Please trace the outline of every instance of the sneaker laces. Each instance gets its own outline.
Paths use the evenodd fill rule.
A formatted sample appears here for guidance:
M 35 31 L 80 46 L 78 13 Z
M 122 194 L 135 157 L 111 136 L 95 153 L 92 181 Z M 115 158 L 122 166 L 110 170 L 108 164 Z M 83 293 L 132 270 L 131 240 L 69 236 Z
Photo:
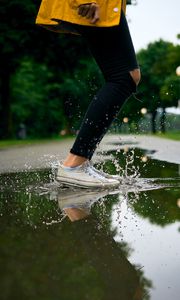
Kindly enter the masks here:
M 93 169 L 90 162 L 87 162 L 86 167 L 84 169 L 85 173 L 86 173 L 91 176 L 95 178 L 97 178 L 101 180 L 101 181 L 107 178 L 105 178 L 105 177 L 97 172 L 96 171 L 95 167 L 94 169 Z
M 108 174 L 103 171 L 99 170 L 94 167 L 92 162 L 90 160 L 89 164 L 90 162 L 90 168 L 96 172 L 98 174 L 104 178 L 106 178 L 106 175 L 110 175 Z

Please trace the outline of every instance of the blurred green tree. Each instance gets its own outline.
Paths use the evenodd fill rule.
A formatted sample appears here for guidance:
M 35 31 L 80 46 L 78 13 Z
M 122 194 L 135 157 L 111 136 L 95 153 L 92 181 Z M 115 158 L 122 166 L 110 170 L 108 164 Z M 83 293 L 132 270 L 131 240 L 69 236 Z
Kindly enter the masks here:
M 165 108 L 168 107 L 173 106 L 177 106 L 178 104 L 178 100 L 180 96 L 180 78 L 176 75 L 171 75 L 165 79 L 164 84 L 161 88 L 160 91 L 160 95 L 162 111 L 161 120 L 161 132 L 164 133 L 165 133 L 166 129 L 165 127 L 166 121 L 166 113 Z
M 40 0 L 24 0 L 23 4 L 20 0 L 13 0 L 9 1 L 1 0 L 0 5 L 0 17 L 1 21 L 0 32 L 0 118 L 1 122 L 0 131 L 0 139 L 10 137 L 15 131 L 17 126 L 16 122 L 20 122 L 20 113 L 28 115 L 31 108 L 29 103 L 28 109 L 24 104 L 25 92 L 29 101 L 38 105 L 42 106 L 44 102 L 44 93 L 48 91 L 47 95 L 51 98 L 53 104 L 58 102 L 58 97 L 62 105 L 58 104 L 58 108 L 61 106 L 60 112 L 56 114 L 54 121 L 56 124 L 45 129 L 51 134 L 52 130 L 57 130 L 57 124 L 70 128 L 79 126 L 81 115 L 85 110 L 88 104 L 96 90 L 103 81 L 101 74 L 97 72 L 98 68 L 90 57 L 90 52 L 85 41 L 80 36 L 63 34 L 58 35 L 35 25 L 35 20 L 38 10 L 40 4 Z M 128 102 L 124 107 L 125 111 L 124 115 L 130 116 L 130 121 L 137 123 L 139 118 L 139 110 L 146 105 L 152 116 L 152 127 L 154 132 L 156 131 L 155 124 L 155 119 L 157 107 L 164 107 L 166 102 L 170 106 L 172 102 L 164 98 L 163 94 L 165 82 L 167 78 L 172 76 L 180 60 L 179 47 L 167 42 L 161 40 L 151 44 L 147 48 L 140 51 L 138 56 L 142 71 L 143 79 L 139 88 L 140 94 L 139 98 L 144 102 L 133 100 Z M 29 67 L 33 64 L 35 73 L 44 78 L 38 79 L 36 75 L 28 75 L 28 69 L 26 64 L 26 73 L 24 62 L 29 59 Z M 34 86 L 35 80 L 37 85 L 32 96 L 32 90 L 28 95 L 28 87 L 27 80 L 31 81 L 30 87 Z M 21 89 L 20 82 L 17 76 L 22 77 L 23 72 L 25 77 Z M 64 114 L 63 121 L 57 121 L 57 117 L 60 113 Z M 51 72 L 50 79 L 51 87 L 48 84 L 47 79 Z M 18 88 L 13 87 L 17 79 L 18 83 Z M 23 97 L 22 98 L 23 91 L 19 91 L 26 86 Z M 39 68 L 42 63 L 42 69 L 46 68 L 44 72 Z M 80 60 L 85 62 L 83 68 Z M 25 106 L 28 110 L 25 114 Z M 40 117 L 35 120 L 43 120 Z M 177 98 L 174 91 L 174 98 Z M 35 118 L 35 114 L 30 115 Z M 22 102 L 22 109 L 21 106 L 20 99 Z M 40 128 L 41 124 L 36 126 Z M 16 72 L 20 72 L 19 76 Z M 40 90 L 42 94 L 40 98 Z
M 59 130 L 65 123 L 63 110 L 62 103 L 59 99 L 60 84 L 54 81 L 54 77 L 52 72 L 48 68 L 45 64 L 39 64 L 32 60 L 28 58 L 22 60 L 20 65 L 12 79 L 11 83 L 12 87 L 12 113 L 14 126 L 13 130 L 14 135 L 17 133 L 19 125 L 23 123 L 27 129 L 27 133 L 28 137 L 47 137 L 59 132 Z
M 147 48 L 142 50 L 138 52 L 138 58 L 140 65 L 143 79 L 140 85 L 140 95 L 143 100 L 143 104 L 148 110 L 151 114 L 152 130 L 153 133 L 156 133 L 156 126 L 155 122 L 157 113 L 157 108 L 162 106 L 163 110 L 163 115 L 166 107 L 170 106 L 177 105 L 178 99 L 178 92 L 176 87 L 173 93 L 174 95 L 172 99 L 170 93 L 167 102 L 167 97 L 164 97 L 163 94 L 164 88 L 162 88 L 165 84 L 166 86 L 167 78 L 174 76 L 175 72 L 180 60 L 180 46 L 176 46 L 169 42 L 160 40 L 153 43 L 150 43 Z M 162 131 L 164 131 L 164 125 L 163 116 L 162 123 Z M 177 86 L 177 79 L 176 84 Z
M 23 1 L 17 0 L 12 0 L 8 2 L 5 0 L 1 0 L 0 5 L 0 18 L 1 22 L 0 31 L 0 55 L 1 59 L 0 64 L 0 118 L 1 122 L 0 131 L 0 138 L 4 138 L 11 137 L 13 132 L 11 105 L 11 84 L 10 84 L 12 76 L 16 71 L 24 56 L 32 58 L 33 57 L 38 63 L 44 63 L 53 71 L 54 77 L 57 81 L 63 77 L 63 73 L 69 70 L 74 71 L 80 57 L 87 56 L 88 50 L 85 46 L 85 42 L 79 36 L 72 35 L 62 34 L 58 35 L 35 25 L 35 20 L 38 10 L 40 4 L 40 0 L 27 0 Z
M 71 134 L 79 128 L 82 118 L 93 95 L 103 81 L 102 75 L 95 62 L 90 59 L 82 59 L 74 72 L 70 74 L 70 72 L 64 72 L 62 77 L 58 81 L 54 76 L 53 71 L 44 64 L 40 64 L 26 56 L 21 62 L 15 73 L 12 77 L 11 83 L 12 113 L 14 126 L 13 131 L 14 136 L 17 131 L 20 124 L 25 124 L 27 131 L 28 137 L 46 137 L 58 134 L 62 128 L 66 133 Z

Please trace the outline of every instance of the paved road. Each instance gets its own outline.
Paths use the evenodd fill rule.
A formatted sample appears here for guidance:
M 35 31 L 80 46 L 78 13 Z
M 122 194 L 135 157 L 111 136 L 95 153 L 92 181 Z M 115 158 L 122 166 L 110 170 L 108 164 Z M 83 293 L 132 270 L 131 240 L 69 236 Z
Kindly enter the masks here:
M 49 142 L 41 144 L 30 145 L 10 148 L 0 150 L 0 173 L 21 171 L 24 170 L 38 169 L 50 167 L 52 163 L 56 162 L 59 160 L 64 159 L 66 155 L 71 147 L 73 142 L 73 138 L 71 139 L 67 139 L 63 141 Z M 97 149 L 93 157 L 93 162 L 100 161 L 108 158 L 108 157 L 98 153 L 101 153 L 108 150 L 113 150 L 122 149 L 125 147 L 133 148 L 135 147 L 143 149 L 153 150 L 157 151 L 151 155 L 153 158 L 170 162 L 180 164 L 180 142 L 176 141 L 169 140 L 156 137 L 146 136 L 136 136 L 128 135 L 124 136 L 118 135 L 111 135 L 107 134 L 103 139 L 100 145 Z

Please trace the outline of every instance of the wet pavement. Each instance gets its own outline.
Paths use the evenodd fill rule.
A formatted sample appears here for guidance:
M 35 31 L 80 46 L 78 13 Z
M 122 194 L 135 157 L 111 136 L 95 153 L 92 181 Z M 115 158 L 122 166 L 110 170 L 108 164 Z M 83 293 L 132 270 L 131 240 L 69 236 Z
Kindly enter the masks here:
M 59 160 L 64 159 L 72 146 L 75 139 L 70 137 L 63 140 L 46 142 L 38 144 L 20 146 L 14 147 L 4 148 L 0 149 L 0 173 L 23 171 L 38 169 L 44 169 L 50 167 L 53 162 Z M 180 164 L 180 142 L 156 137 L 157 136 L 139 135 L 118 135 L 106 134 L 95 152 L 93 156 L 93 161 L 97 162 L 101 161 L 102 162 L 106 159 L 111 159 L 107 155 L 107 151 L 124 149 L 137 147 L 140 149 L 149 149 L 151 152 L 151 157 L 155 159 L 176 163 Z
M 111 190 L 88 190 L 62 186 L 54 181 L 55 167 L 21 172 L 4 173 L 0 175 L 0 266 L 0 277 L 1 299 L 23 299 L 54 300 L 58 299 L 67 300 L 71 299 L 116 300 L 150 299 L 155 300 L 179 300 L 180 290 L 179 282 L 180 256 L 180 189 L 179 164 L 152 159 L 155 153 L 153 150 L 131 149 L 130 145 L 117 149 L 108 147 L 104 163 L 94 164 L 98 168 L 112 174 L 119 173 L 122 177 L 119 188 Z

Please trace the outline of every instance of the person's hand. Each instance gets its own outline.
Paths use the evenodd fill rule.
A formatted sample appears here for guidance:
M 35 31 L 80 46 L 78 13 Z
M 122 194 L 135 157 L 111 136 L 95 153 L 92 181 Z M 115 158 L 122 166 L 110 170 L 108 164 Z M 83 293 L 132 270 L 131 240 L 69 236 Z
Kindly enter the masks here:
M 94 24 L 99 20 L 100 16 L 100 9 L 98 4 L 96 3 L 87 3 L 80 5 L 78 8 L 78 14 L 82 16 L 88 18 L 86 19 L 91 19 L 90 23 Z

